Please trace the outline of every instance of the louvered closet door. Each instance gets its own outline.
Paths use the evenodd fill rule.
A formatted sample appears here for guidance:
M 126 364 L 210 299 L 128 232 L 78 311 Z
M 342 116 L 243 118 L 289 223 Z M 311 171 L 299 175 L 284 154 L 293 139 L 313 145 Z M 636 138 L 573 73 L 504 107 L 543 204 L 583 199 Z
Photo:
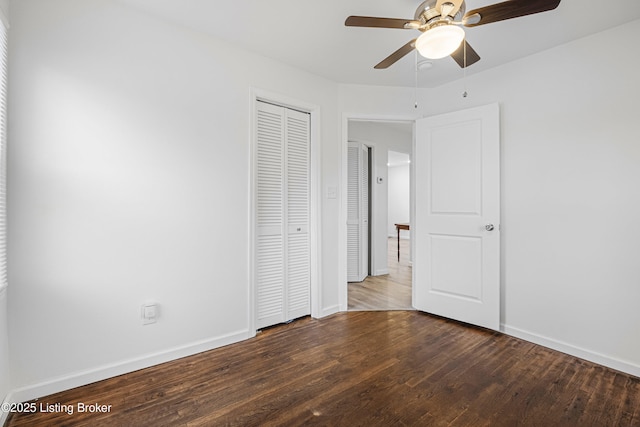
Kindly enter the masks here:
M 361 189 L 360 184 L 360 144 L 349 143 L 348 150 L 347 199 L 347 280 L 350 282 L 360 282 L 360 268 L 361 264 L 360 257 L 361 236 L 360 217 L 360 193 Z
M 310 127 L 309 115 L 258 101 L 257 105 L 256 202 L 256 225 L 257 229 L 256 256 L 256 327 L 260 328 L 287 321 L 310 313 L 310 181 L 309 177 Z
M 310 216 L 309 155 L 309 115 L 304 113 L 286 109 L 286 171 L 287 205 L 286 214 L 288 227 L 287 232 L 287 273 L 286 300 L 287 320 L 310 314 L 310 249 L 309 220 Z
M 367 277 L 368 271 L 369 219 L 368 205 L 369 187 L 368 147 L 362 144 L 350 142 L 348 146 L 347 207 L 347 281 L 352 282 L 361 282 Z

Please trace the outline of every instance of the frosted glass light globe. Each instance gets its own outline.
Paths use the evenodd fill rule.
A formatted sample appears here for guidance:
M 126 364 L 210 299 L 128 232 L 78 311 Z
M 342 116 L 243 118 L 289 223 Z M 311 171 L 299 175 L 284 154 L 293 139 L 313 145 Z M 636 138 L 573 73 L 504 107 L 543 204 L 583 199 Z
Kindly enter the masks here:
M 415 46 L 419 53 L 424 57 L 431 59 L 439 59 L 450 55 L 457 50 L 465 36 L 465 32 L 462 28 L 455 25 L 441 25 L 432 28 L 420 35 L 416 41 Z

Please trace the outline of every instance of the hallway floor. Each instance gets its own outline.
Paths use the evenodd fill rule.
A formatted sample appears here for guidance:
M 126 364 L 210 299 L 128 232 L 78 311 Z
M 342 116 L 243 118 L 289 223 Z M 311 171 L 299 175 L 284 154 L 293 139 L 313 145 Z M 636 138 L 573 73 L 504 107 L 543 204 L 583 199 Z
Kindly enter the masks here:
M 373 310 L 413 310 L 411 303 L 412 293 L 412 269 L 409 262 L 410 248 L 410 240 L 400 239 L 400 262 L 397 257 L 397 239 L 389 237 L 388 242 L 388 266 L 389 274 L 378 276 L 369 276 L 362 282 L 348 284 L 348 311 Z

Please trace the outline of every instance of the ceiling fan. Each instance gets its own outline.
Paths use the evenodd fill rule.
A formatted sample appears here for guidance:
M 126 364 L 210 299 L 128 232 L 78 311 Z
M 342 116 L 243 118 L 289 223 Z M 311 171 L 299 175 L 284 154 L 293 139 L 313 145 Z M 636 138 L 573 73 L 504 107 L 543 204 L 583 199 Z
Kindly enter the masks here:
M 383 69 L 387 68 L 415 49 L 423 56 L 430 59 L 439 59 L 450 55 L 462 69 L 475 63 L 481 58 L 465 39 L 465 33 L 462 27 L 472 27 L 552 10 L 558 6 L 561 0 L 510 0 L 472 10 L 466 13 L 465 0 L 425 0 L 416 10 L 414 19 L 402 19 L 356 16 L 349 16 L 345 22 L 345 26 L 356 27 L 364 27 L 406 29 L 414 29 L 423 32 L 420 36 L 410 41 L 376 65 L 374 69 Z

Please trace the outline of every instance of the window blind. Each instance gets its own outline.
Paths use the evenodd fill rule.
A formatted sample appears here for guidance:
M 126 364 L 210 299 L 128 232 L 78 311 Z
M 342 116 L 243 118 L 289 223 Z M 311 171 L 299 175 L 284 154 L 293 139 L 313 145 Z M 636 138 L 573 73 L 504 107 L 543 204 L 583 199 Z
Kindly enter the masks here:
M 7 226 L 6 203 L 6 160 L 7 138 L 7 87 L 8 65 L 8 33 L 7 28 L 2 20 L 0 20 L 0 291 L 8 286 L 7 271 Z

